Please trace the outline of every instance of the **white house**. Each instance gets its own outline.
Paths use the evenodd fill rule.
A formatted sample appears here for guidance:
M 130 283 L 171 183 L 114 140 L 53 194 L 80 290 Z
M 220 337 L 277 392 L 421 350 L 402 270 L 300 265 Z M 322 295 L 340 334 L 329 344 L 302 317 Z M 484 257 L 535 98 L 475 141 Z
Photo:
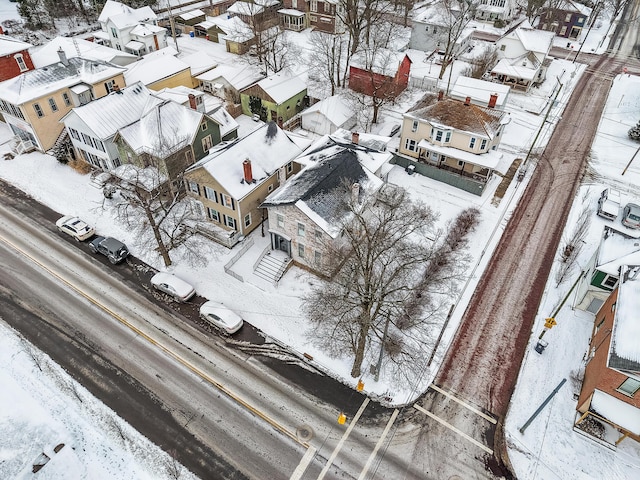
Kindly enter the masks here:
M 58 36 L 47 43 L 30 52 L 35 68 L 40 68 L 58 62 L 58 52 L 61 48 L 68 58 L 80 57 L 90 60 L 97 60 L 120 66 L 126 66 L 138 60 L 137 56 L 108 46 L 78 38 L 71 38 Z
M 509 21 L 513 16 L 515 8 L 515 0 L 480 0 L 478 5 L 476 6 L 475 19 L 488 22 L 495 22 L 496 20 Z
M 113 48 L 140 56 L 167 46 L 167 29 L 157 26 L 157 16 L 149 6 L 136 9 L 112 0 L 107 0 L 98 19 L 102 29 L 108 36 L 108 40 Z
M 76 154 L 92 165 L 106 171 L 117 167 L 122 163 L 119 157 L 119 153 L 113 139 L 119 129 L 140 119 L 145 108 L 150 102 L 154 101 L 150 91 L 141 83 L 137 83 L 82 106 L 73 109 L 65 116 L 61 120 L 68 132 Z
M 457 100 L 464 101 L 469 98 L 473 104 L 485 107 L 490 107 L 503 111 L 511 88 L 507 85 L 503 85 L 469 77 L 459 76 L 449 93 L 449 96 Z
M 524 23 L 509 30 L 495 42 L 499 59 L 498 63 L 491 69 L 491 76 L 495 79 L 514 88 L 526 91 L 534 84 L 544 81 L 549 63 L 548 55 L 553 43 L 555 33 L 535 29 Z
M 345 98 L 339 95 L 335 95 L 322 100 L 301 113 L 301 124 L 303 129 L 318 134 L 331 134 L 340 129 L 351 130 L 356 124 L 356 118 L 353 109 Z
M 265 77 L 256 66 L 246 63 L 237 63 L 233 64 L 221 64 L 210 70 L 196 77 L 202 86 L 203 90 L 223 99 L 236 103 L 240 103 L 240 91 L 261 80 Z
M 441 2 L 437 1 L 417 10 L 412 22 L 411 37 L 410 36 L 409 48 L 428 52 L 438 52 L 443 53 L 447 46 L 447 39 L 452 26 L 456 24 L 461 14 L 460 10 L 454 8 L 450 9 L 444 6 Z M 473 29 L 464 27 L 457 39 L 452 53 L 456 55 L 467 49 L 470 45 Z

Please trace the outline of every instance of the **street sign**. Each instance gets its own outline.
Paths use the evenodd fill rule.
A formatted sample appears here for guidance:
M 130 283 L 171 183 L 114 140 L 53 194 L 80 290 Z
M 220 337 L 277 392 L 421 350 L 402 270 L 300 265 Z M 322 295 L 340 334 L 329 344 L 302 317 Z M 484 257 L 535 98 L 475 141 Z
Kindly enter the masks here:
M 545 319 L 545 322 L 544 327 L 547 328 L 551 328 L 557 324 L 556 320 L 552 317 L 549 317 Z

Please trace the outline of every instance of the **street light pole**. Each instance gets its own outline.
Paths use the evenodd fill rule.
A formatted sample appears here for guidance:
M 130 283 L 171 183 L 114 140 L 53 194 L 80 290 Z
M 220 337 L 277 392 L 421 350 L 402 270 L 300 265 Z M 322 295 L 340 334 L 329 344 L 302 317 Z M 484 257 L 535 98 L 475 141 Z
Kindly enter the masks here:
M 377 382 L 379 379 L 383 355 L 384 348 L 390 320 L 389 314 L 387 313 L 385 326 L 379 354 L 379 356 L 376 368 L 374 379 Z

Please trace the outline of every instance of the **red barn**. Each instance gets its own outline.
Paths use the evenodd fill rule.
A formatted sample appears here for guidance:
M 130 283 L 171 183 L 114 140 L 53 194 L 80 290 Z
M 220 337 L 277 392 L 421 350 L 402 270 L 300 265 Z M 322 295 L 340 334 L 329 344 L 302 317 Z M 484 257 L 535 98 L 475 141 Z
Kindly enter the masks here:
M 360 93 L 379 98 L 385 97 L 390 98 L 395 97 L 407 87 L 409 79 L 411 61 L 407 54 L 385 50 L 378 50 L 372 53 L 365 52 L 352 60 L 349 72 L 349 88 Z
M 16 77 L 22 73 L 29 70 L 33 70 L 34 66 L 28 50 L 32 46 L 28 43 L 21 41 L 7 35 L 0 35 L 0 81 L 4 81 Z

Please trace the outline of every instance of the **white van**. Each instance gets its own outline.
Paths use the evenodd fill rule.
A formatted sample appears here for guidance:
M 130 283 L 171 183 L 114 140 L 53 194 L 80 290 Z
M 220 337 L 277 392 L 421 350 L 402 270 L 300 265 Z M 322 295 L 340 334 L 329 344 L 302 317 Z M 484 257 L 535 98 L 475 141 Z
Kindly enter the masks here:
M 597 214 L 602 217 L 611 220 L 615 220 L 619 214 L 621 198 L 619 191 L 611 188 L 607 188 L 602 193 L 598 201 L 598 205 Z

